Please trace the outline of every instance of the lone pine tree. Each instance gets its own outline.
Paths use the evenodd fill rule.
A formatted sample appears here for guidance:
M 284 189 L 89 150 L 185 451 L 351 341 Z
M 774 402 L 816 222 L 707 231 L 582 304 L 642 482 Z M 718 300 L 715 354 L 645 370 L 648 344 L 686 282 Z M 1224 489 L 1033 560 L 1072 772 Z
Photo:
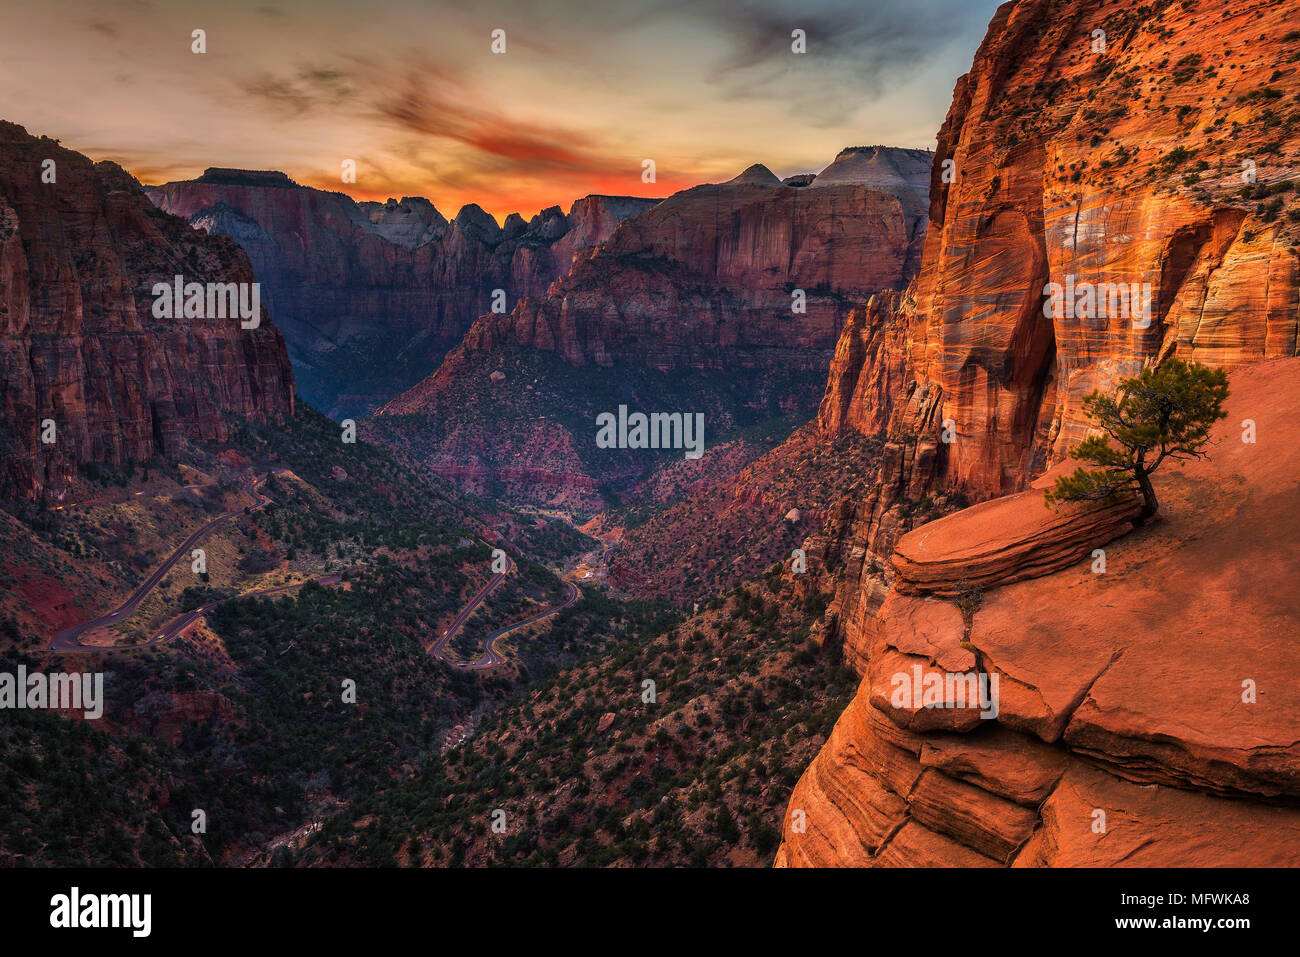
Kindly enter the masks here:
M 1228 415 L 1223 406 L 1229 392 L 1225 371 L 1174 358 L 1157 367 L 1145 369 L 1140 375 L 1122 380 L 1114 396 L 1095 391 L 1084 399 L 1084 410 L 1106 434 L 1092 434 L 1071 451 L 1071 456 L 1096 468 L 1078 467 L 1072 474 L 1059 476 L 1044 498 L 1050 508 L 1066 502 L 1113 499 L 1136 486 L 1144 499 L 1139 521 L 1146 521 L 1158 512 L 1159 504 L 1149 476 L 1167 459 L 1203 458 L 1212 424 Z

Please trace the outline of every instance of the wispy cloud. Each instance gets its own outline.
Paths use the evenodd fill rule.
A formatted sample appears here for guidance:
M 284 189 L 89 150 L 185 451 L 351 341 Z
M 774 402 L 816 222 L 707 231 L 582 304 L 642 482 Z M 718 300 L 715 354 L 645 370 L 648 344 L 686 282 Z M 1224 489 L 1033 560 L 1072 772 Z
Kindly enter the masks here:
M 345 72 L 331 67 L 303 66 L 293 73 L 275 73 L 261 72 L 239 79 L 238 84 L 243 93 L 257 106 L 279 116 L 299 116 L 310 111 L 333 110 L 355 98 L 356 91 L 349 77 Z
M 687 185 L 729 177 L 756 161 L 782 174 L 820 169 L 844 146 L 872 142 L 927 146 L 944 117 L 956 75 L 965 70 L 997 0 L 738 0 L 724 4 L 691 0 L 546 0 L 496 0 L 490 5 L 437 0 L 375 0 L 364 8 L 342 0 L 198 0 L 182 5 L 136 0 L 41 0 L 0 31 L 0 114 L 102 158 L 116 159 L 147 181 L 196 175 L 211 164 L 282 169 L 297 180 L 365 197 L 425 194 L 447 212 L 474 201 L 496 215 L 570 202 L 588 191 L 660 196 Z M 191 54 L 189 32 L 198 26 L 208 30 L 208 54 Z M 789 35 L 796 27 L 807 31 L 808 53 L 792 55 Z M 490 53 L 490 33 L 507 30 L 509 53 Z M 650 157 L 658 163 L 657 183 L 641 182 L 641 162 Z M 340 161 L 357 160 L 357 183 L 340 182 Z
M 489 157 L 494 157 L 541 172 L 579 174 L 599 171 L 608 167 L 608 160 L 600 156 L 597 147 L 586 134 L 572 129 L 545 128 L 529 121 L 512 117 L 488 103 L 474 100 L 471 89 L 458 77 L 442 68 L 426 63 L 410 69 L 392 91 L 382 90 L 375 104 L 376 111 L 399 128 L 463 144 Z
M 722 7 L 689 4 L 686 9 L 702 18 L 730 42 L 712 65 L 708 77 L 728 100 L 783 97 L 795 112 L 829 121 L 869 101 L 878 100 L 909 71 L 942 55 L 962 33 L 987 21 L 988 11 L 969 0 L 910 0 L 906 3 L 830 3 L 786 4 L 751 0 Z M 802 29 L 807 52 L 793 53 L 793 31 Z M 798 87 L 791 96 L 791 80 L 798 80 Z

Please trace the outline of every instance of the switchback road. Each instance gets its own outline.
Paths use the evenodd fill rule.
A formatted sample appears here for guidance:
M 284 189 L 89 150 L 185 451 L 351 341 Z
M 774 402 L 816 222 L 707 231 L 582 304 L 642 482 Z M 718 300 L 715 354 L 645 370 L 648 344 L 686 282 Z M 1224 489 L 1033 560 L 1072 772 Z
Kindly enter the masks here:
M 58 652 L 68 652 L 105 650 L 106 646 L 84 645 L 79 638 L 83 633 L 129 619 L 135 612 L 139 605 L 179 560 L 189 556 L 191 549 L 218 527 L 233 518 L 243 514 L 246 510 L 242 507 L 216 517 L 196 531 L 116 609 L 96 619 L 66 628 L 55 635 L 49 649 Z M 248 511 L 256 511 L 266 506 L 271 500 L 257 491 L 269 476 L 254 476 L 246 489 L 257 501 Z M 148 647 L 171 639 L 165 627 L 164 632 L 149 641 L 121 647 Z
M 513 560 L 509 559 L 510 565 L 507 571 L 495 575 L 470 601 L 451 624 L 426 650 L 447 665 L 467 670 L 479 670 L 506 663 L 507 659 L 494 648 L 496 640 L 515 630 L 545 619 L 572 605 L 580 596 L 580 591 L 573 582 L 565 581 L 570 594 L 565 602 L 521 621 L 510 624 L 488 636 L 484 643 L 484 654 L 473 662 L 463 663 L 448 660 L 443 653 L 447 645 L 457 632 L 468 620 L 487 597 L 504 581 L 506 574 L 515 569 Z
M 172 641 L 219 604 L 239 598 L 277 594 L 301 587 L 304 581 L 223 598 L 182 613 L 169 621 L 149 640 L 121 645 L 89 645 L 82 642 L 81 636 L 87 632 L 130 619 L 141 603 L 181 559 L 189 556 L 191 549 L 221 525 L 245 512 L 242 507 L 214 518 L 193 533 L 116 609 L 98 618 L 63 629 L 52 640 L 50 650 L 61 653 L 92 652 L 126 648 L 137 649 L 165 644 Z M 505 572 L 495 574 L 471 599 L 448 628 L 425 650 L 453 667 L 478 670 L 506 663 L 507 659 L 494 648 L 495 642 L 508 633 L 543 620 L 572 605 L 582 594 L 573 582 L 565 581 L 570 594 L 563 603 L 496 631 L 485 640 L 483 656 L 472 662 L 460 663 L 446 660 L 443 653 L 448 643 L 487 598 L 517 566 L 507 555 L 509 565 Z M 257 501 L 248 511 L 260 510 L 271 501 L 258 490 L 269 477 L 265 475 L 250 480 L 247 490 Z M 341 575 L 334 574 L 310 579 L 325 586 L 341 582 Z

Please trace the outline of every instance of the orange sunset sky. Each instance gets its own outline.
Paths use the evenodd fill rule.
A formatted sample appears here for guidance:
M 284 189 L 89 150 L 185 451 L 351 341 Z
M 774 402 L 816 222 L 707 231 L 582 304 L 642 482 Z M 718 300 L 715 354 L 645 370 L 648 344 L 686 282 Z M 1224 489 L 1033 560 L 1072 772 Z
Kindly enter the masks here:
M 875 144 L 932 148 L 957 76 L 967 69 L 995 4 L 989 0 L 918 0 L 889 4 L 807 1 L 798 3 L 494 2 L 167 2 L 136 0 L 7 2 L 0 31 L 0 116 L 98 159 L 115 159 L 147 184 L 194 177 L 210 166 L 283 170 L 299 182 L 369 200 L 423 194 L 448 216 L 472 201 L 498 217 L 568 203 L 587 192 L 660 196 L 697 183 L 722 180 L 759 161 L 780 175 L 821 170 L 845 146 Z M 790 34 L 795 27 L 807 31 L 807 54 L 792 54 Z M 191 53 L 191 32 L 206 30 L 207 53 Z M 492 30 L 506 30 L 506 54 L 491 53 Z M 657 183 L 641 183 L 642 160 L 655 159 Z M 340 181 L 344 159 L 356 160 L 357 183 Z

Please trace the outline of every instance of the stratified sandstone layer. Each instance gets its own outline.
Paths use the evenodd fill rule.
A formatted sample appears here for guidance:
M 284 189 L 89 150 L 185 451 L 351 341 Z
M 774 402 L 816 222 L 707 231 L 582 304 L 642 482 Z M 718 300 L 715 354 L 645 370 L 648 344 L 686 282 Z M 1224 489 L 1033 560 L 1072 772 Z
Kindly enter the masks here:
M 658 200 L 594 195 L 577 200 L 566 215 L 557 206 L 541 211 L 529 223 L 513 213 L 502 227 L 477 205 L 467 205 L 449 222 L 428 200 L 418 197 L 359 203 L 344 194 L 302 187 L 280 172 L 209 169 L 201 178 L 149 188 L 149 196 L 161 208 L 215 234 L 231 236 L 246 251 L 267 291 L 267 304 L 283 328 L 304 397 L 328 413 L 336 416 L 361 414 L 427 376 L 478 316 L 492 311 L 494 290 L 502 290 L 510 307 L 522 297 L 539 295 L 568 269 L 575 256 L 607 240 L 619 222 L 654 205 Z
M 591 486 L 627 487 L 655 466 L 654 458 L 594 453 L 594 416 L 623 402 L 646 411 L 696 411 L 706 415 L 709 439 L 765 418 L 812 411 L 844 317 L 853 305 L 881 289 L 898 290 L 914 275 L 928 217 L 922 196 L 929 153 L 870 146 L 846 151 L 828 170 L 844 167 L 827 185 L 787 186 L 760 165 L 727 182 L 688 189 L 619 225 L 609 241 L 584 257 L 542 297 L 525 298 L 507 315 L 482 316 L 433 376 L 381 408 L 373 420 L 376 435 L 396 442 L 445 475 L 464 475 L 471 466 L 475 492 L 597 509 L 609 499 L 584 491 Z M 523 469 L 555 477 L 539 486 L 524 486 L 507 478 Z
M 1300 522 L 1295 475 L 1300 474 L 1300 433 L 1292 415 L 1300 393 L 1300 358 L 1237 369 L 1230 374 L 1229 418 L 1213 431 L 1208 458 L 1157 472 L 1162 519 L 1105 545 L 1102 566 L 1090 551 L 1068 569 L 984 579 L 985 591 L 966 609 L 934 595 L 953 594 L 969 567 L 951 563 L 946 581 L 933 566 L 928 597 L 893 590 L 863 628 L 859 662 L 866 675 L 857 696 L 796 789 L 789 808 L 805 812 L 805 831 L 787 814 L 781 865 L 1115 865 L 1300 865 L 1300 722 L 1292 705 L 1300 691 L 1300 598 L 1291 582 L 1300 561 Z M 998 677 L 996 717 L 981 716 L 975 707 L 929 707 L 898 692 L 912 687 L 915 668 L 921 675 L 982 674 Z M 1034 523 L 1053 469 L 1030 492 L 1000 499 L 1012 552 L 1019 540 L 1015 530 Z M 934 554 L 958 554 L 971 538 L 966 511 L 924 525 Z M 1256 442 L 1242 441 L 1244 420 L 1254 422 Z
M 901 594 L 931 594 L 955 598 L 963 588 L 989 588 L 1039 576 L 1070 566 L 1094 549 L 1134 529 L 1142 501 L 1134 494 L 1116 502 L 1075 503 L 1052 510 L 1043 507 L 1043 493 L 1037 489 L 982 503 L 913 530 L 900 540 L 892 557 L 895 591 Z
M 821 370 L 851 305 L 882 289 L 899 289 L 912 277 L 926 223 L 926 209 L 917 192 L 924 175 L 923 151 L 882 151 L 904 153 L 912 180 L 899 179 L 879 188 L 850 180 L 802 189 L 784 185 L 763 167 L 753 167 L 730 182 L 687 189 L 621 224 L 604 246 L 582 259 L 542 297 L 525 298 L 506 316 L 483 316 L 448 360 L 449 368 L 385 407 L 386 413 L 414 412 L 456 367 L 476 353 L 488 353 L 507 343 L 558 353 L 571 364 L 610 367 L 624 361 L 659 369 L 760 367 L 776 361 Z M 793 309 L 795 289 L 804 291 L 806 312 Z
M 10 496 L 60 498 L 76 479 L 79 464 L 94 462 L 113 468 L 176 452 L 182 438 L 226 440 L 231 417 L 260 419 L 293 411 L 294 382 L 282 336 L 263 308 L 258 328 L 242 329 L 239 319 L 161 319 L 152 317 L 153 285 L 183 275 L 186 282 L 251 283 L 255 279 L 247 257 L 232 240 L 205 235 L 151 205 L 138 182 L 113 163 L 95 163 L 47 138 L 31 136 L 19 126 L 0 122 L 0 422 L 0 491 Z M 53 442 L 41 441 L 46 419 L 54 422 Z M 41 174 L 51 168 L 55 181 L 43 182 Z
M 853 430 L 886 438 L 882 467 L 865 495 L 841 505 L 825 532 L 807 544 L 818 568 L 835 568 L 831 628 L 859 658 L 862 629 L 894 582 L 891 558 L 901 536 L 924 521 L 967 504 L 1021 490 L 1063 459 L 1088 429 L 1082 398 L 1171 355 L 1230 368 L 1297 353 L 1300 295 L 1297 249 L 1300 195 L 1295 187 L 1300 125 L 1277 120 L 1300 93 L 1300 48 L 1283 3 L 1261 2 L 1244 8 L 1170 5 L 1140 20 L 1125 5 L 1097 0 L 1020 0 L 999 7 L 969 74 L 960 78 L 942 130 L 931 185 L 931 220 L 920 275 L 907 291 L 880 295 L 850 315 L 837 347 L 818 421 L 826 437 Z M 1149 282 L 1153 296 L 1150 325 L 1114 315 L 1045 316 L 1045 285 Z M 1105 31 L 1106 51 L 1093 52 L 1094 30 Z
M 954 422 L 956 437 L 940 467 L 946 479 L 975 496 L 996 495 L 1021 488 L 1087 434 L 1081 399 L 1169 353 L 1226 368 L 1295 353 L 1299 286 L 1294 223 L 1243 188 L 1243 164 L 1250 162 L 1263 186 L 1295 181 L 1300 134 L 1294 123 L 1275 125 L 1268 103 L 1292 103 L 1300 89 L 1300 70 L 1276 68 L 1300 55 L 1290 4 L 1166 4 L 1142 19 L 1127 4 L 1092 0 L 1024 0 L 1000 7 L 970 74 L 959 81 L 937 156 L 952 160 L 955 178 L 946 184 L 937 165 L 923 269 L 899 317 L 912 326 L 908 351 L 917 381 L 942 389 L 942 418 Z M 1122 316 L 1109 299 L 1095 316 L 1044 316 L 1044 286 L 1074 284 L 1150 284 L 1150 320 Z M 1093 52 L 1093 30 L 1105 31 L 1105 52 Z M 1295 193 L 1285 192 L 1283 206 L 1295 208 Z
M 1061 566 L 1079 556 L 1084 580 L 1114 581 L 1087 573 L 1092 548 L 1123 549 L 1169 530 L 1168 523 L 1105 544 L 1124 529 L 1124 515 L 1100 515 L 1096 529 L 1045 513 L 1033 492 L 988 506 L 943 528 L 932 520 L 976 502 L 1019 493 L 1066 463 L 1069 449 L 1088 432 L 1082 397 L 1173 355 L 1231 369 L 1235 389 L 1251 366 L 1296 355 L 1300 304 L 1297 241 L 1300 129 L 1291 117 L 1300 89 L 1300 41 L 1286 3 L 1156 5 L 1141 17 L 1126 4 L 1096 0 L 1019 0 L 999 7 L 969 74 L 960 79 L 940 138 L 931 185 L 931 220 L 920 275 L 903 294 L 881 294 L 848 317 L 817 422 L 828 438 L 852 429 L 885 439 L 882 467 L 864 492 L 834 511 L 824 532 L 807 541 L 810 567 L 836 593 L 820 635 L 839 642 L 868 683 L 858 708 L 888 703 L 888 676 L 916 662 L 940 669 L 976 649 L 1005 672 L 1006 718 L 1021 732 L 1074 744 L 1091 759 L 1126 766 L 1125 775 L 1181 788 L 1228 821 L 1240 806 L 1205 794 L 1248 792 L 1257 799 L 1282 800 L 1289 771 L 1264 756 L 1293 748 L 1300 732 L 1271 727 L 1257 750 L 1249 726 L 1236 726 L 1237 744 L 1190 745 L 1200 733 L 1163 723 L 1136 735 L 1088 728 L 1088 684 L 1104 689 L 1134 659 L 1164 677 L 1158 658 L 1184 663 L 1182 611 L 1213 595 L 1218 619 L 1251 605 L 1238 589 L 1206 594 L 1177 553 L 1167 557 L 1164 578 L 1150 581 L 1146 613 L 1128 618 L 1065 594 L 994 617 L 1005 596 L 1062 580 Z M 1150 283 L 1150 323 L 1106 308 L 1092 315 L 1044 314 L 1045 286 Z M 1265 601 L 1271 620 L 1247 609 L 1238 647 L 1273 675 L 1279 633 L 1295 633 L 1296 613 Z M 979 585 L 990 591 L 972 623 L 934 609 L 946 597 L 976 599 Z M 1132 679 L 1109 699 L 1110 714 L 1139 711 L 1146 691 Z M 916 730 L 970 723 L 934 712 L 893 715 Z M 1220 479 L 1255 496 L 1263 479 L 1256 463 Z M 1144 641 L 1119 648 L 1113 643 L 1112 618 Z M 905 846 L 920 849 L 923 821 L 908 819 Z M 1287 390 L 1293 363 L 1274 367 L 1275 387 Z M 1265 551 L 1241 552 L 1240 561 L 1273 563 Z M 1223 501 L 1209 478 L 1199 488 L 1206 501 Z M 1077 616 L 1077 631 L 1038 643 Z M 1209 662 L 1222 661 L 1217 647 L 1192 645 Z M 1056 684 L 1046 673 L 1069 666 L 1073 677 Z M 1194 722 L 1211 723 L 1202 710 L 1191 709 Z M 1204 561 L 1239 560 L 1230 551 Z M 1276 533 L 1260 520 L 1262 541 Z M 1226 851 L 1219 863 L 1245 860 Z M 782 859 L 800 860 L 790 844 Z M 896 849 L 878 860 L 903 860 Z

